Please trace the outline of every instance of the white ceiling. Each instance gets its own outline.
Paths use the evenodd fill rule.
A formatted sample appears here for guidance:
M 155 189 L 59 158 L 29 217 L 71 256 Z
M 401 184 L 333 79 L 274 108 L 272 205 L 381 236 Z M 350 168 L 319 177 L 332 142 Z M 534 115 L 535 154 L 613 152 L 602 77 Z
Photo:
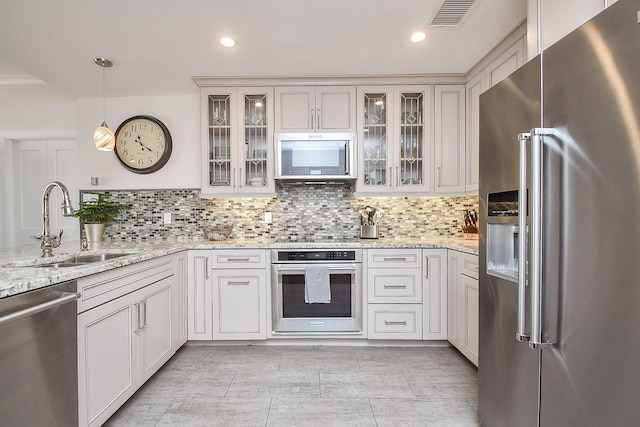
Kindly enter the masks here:
M 190 0 L 0 0 L 0 83 L 19 81 L 27 74 L 44 81 L 77 98 L 102 96 L 102 71 L 92 60 L 99 56 L 111 59 L 115 66 L 106 70 L 107 96 L 183 95 L 198 92 L 192 76 L 231 77 L 401 75 L 452 73 L 465 74 L 526 17 L 526 0 L 478 0 L 458 28 L 436 28 L 428 26 L 443 0 Z M 420 29 L 427 31 L 427 39 L 418 45 L 409 42 L 410 33 Z M 232 49 L 222 47 L 218 41 L 224 34 L 237 38 L 238 46 Z

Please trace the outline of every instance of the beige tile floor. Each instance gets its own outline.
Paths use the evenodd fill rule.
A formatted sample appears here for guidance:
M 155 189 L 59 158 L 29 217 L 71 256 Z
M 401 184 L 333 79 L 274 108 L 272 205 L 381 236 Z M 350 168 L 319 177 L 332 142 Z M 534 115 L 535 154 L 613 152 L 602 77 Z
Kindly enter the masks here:
M 323 426 L 378 426 L 480 426 L 477 416 L 477 369 L 453 348 L 352 347 L 255 345 L 251 346 L 185 346 L 104 425 L 111 426 L 222 426 L 226 427 L 243 426 Z

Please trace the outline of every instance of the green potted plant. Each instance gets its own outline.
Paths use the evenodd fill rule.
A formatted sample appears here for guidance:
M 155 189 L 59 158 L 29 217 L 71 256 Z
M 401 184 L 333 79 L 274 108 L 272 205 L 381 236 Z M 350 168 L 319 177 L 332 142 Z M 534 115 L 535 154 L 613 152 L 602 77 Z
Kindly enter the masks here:
M 120 204 L 109 200 L 111 195 L 107 193 L 87 193 L 97 196 L 89 201 L 79 201 L 79 207 L 75 212 L 74 216 L 78 218 L 83 225 L 88 242 L 102 241 L 106 226 L 114 222 L 117 216 L 124 211 L 131 209 L 131 206 Z

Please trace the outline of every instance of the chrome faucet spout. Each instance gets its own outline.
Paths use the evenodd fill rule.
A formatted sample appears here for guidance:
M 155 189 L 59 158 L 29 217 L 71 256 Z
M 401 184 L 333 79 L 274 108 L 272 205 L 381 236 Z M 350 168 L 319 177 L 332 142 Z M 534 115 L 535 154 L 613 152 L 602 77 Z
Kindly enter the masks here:
M 44 189 L 42 200 L 43 229 L 40 238 L 41 241 L 40 246 L 42 250 L 42 257 L 51 257 L 53 254 L 52 249 L 60 245 L 63 232 L 63 230 L 61 230 L 58 236 L 51 236 L 50 229 L 50 216 L 49 199 L 51 191 L 56 187 L 60 189 L 63 195 L 63 200 L 62 207 L 64 216 L 73 216 L 74 212 L 67 187 L 60 182 L 56 181 L 48 184 Z

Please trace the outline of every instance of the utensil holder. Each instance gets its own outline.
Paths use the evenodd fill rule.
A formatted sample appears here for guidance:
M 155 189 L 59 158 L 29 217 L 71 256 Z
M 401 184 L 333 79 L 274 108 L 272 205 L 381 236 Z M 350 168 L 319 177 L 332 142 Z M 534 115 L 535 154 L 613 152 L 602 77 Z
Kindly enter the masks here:
M 375 225 L 361 225 L 360 236 L 360 238 L 365 239 L 377 239 L 378 237 L 378 228 L 377 224 Z

